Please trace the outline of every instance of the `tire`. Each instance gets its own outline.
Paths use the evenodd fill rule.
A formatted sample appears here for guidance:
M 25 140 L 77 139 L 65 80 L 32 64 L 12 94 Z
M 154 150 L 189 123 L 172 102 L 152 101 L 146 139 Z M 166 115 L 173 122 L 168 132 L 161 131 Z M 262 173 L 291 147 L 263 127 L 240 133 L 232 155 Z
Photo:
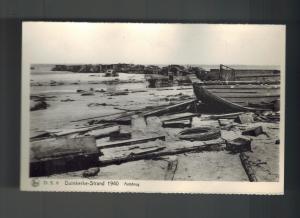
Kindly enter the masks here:
M 212 127 L 195 127 L 197 128 L 192 128 L 186 129 L 182 131 L 178 134 L 179 138 L 179 139 L 183 140 L 196 141 L 206 141 L 220 138 L 221 137 L 221 133 L 219 129 Z

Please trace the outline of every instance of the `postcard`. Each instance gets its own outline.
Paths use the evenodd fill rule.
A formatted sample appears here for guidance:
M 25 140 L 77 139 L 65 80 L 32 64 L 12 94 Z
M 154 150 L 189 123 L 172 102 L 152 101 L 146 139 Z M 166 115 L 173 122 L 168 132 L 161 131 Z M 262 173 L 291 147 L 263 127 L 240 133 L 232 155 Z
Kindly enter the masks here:
M 166 193 L 262 194 L 271 195 L 284 194 L 284 147 L 285 93 L 285 25 L 215 24 L 141 23 L 50 22 L 22 22 L 22 85 L 21 156 L 21 191 L 113 192 Z

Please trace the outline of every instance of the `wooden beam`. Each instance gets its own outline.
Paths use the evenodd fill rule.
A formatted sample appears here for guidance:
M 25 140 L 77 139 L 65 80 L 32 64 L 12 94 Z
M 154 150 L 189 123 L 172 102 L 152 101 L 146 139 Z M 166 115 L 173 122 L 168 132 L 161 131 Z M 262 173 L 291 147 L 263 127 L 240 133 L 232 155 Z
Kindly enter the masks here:
M 89 131 L 84 135 L 90 136 L 94 136 L 97 139 L 110 136 L 112 134 L 116 134 L 120 132 L 120 126 L 110 126 L 112 127 L 108 127 L 103 129 L 97 129 Z
M 179 148 L 167 150 L 163 150 L 158 152 L 149 153 L 145 154 L 129 155 L 125 157 L 122 157 L 108 160 L 100 161 L 100 166 L 105 166 L 117 164 L 121 164 L 127 162 L 140 160 L 145 159 L 154 159 L 163 156 L 167 156 L 180 154 L 189 152 L 193 152 L 214 151 L 219 151 L 222 145 L 223 147 L 224 143 L 212 143 L 210 144 L 200 145 L 196 146 Z
M 165 136 L 157 136 L 155 137 L 142 138 L 136 139 L 124 140 L 120 141 L 105 143 L 106 144 L 97 145 L 98 148 L 101 149 L 116 147 L 125 146 L 129 146 L 129 145 L 145 143 L 150 141 L 161 140 L 165 141 Z
M 217 115 L 210 115 L 206 118 L 209 119 L 215 119 L 213 120 L 222 119 L 234 119 L 238 117 L 240 115 L 246 113 L 244 112 L 238 112 L 234 113 L 230 113 Z
M 160 109 L 148 112 L 144 114 L 144 117 L 153 116 L 161 116 L 161 115 L 173 112 L 175 112 L 177 113 L 184 110 L 190 105 L 198 101 L 196 100 L 191 100 L 177 104 L 165 107 L 165 108 Z
M 169 121 L 165 121 L 162 123 L 162 127 L 167 128 L 180 128 L 191 127 L 192 125 L 192 118 L 188 119 L 190 120 L 177 120 Z
M 188 113 L 183 113 L 170 115 L 159 119 L 163 122 L 165 122 L 179 120 L 184 120 L 198 116 L 197 117 L 201 116 L 202 115 L 198 113 L 194 113 L 186 112 Z
M 255 173 L 251 166 L 250 162 L 248 160 L 248 156 L 243 152 L 241 152 L 239 156 L 240 156 L 240 159 L 243 167 L 248 177 L 250 182 L 256 182 L 258 181 L 255 175 Z
M 95 125 L 87 127 L 80 128 L 68 129 L 59 130 L 56 132 L 52 132 L 53 136 L 60 137 L 58 136 L 63 136 L 76 133 L 82 133 L 97 129 L 103 129 L 112 125 L 103 124 L 99 124 L 101 125 Z

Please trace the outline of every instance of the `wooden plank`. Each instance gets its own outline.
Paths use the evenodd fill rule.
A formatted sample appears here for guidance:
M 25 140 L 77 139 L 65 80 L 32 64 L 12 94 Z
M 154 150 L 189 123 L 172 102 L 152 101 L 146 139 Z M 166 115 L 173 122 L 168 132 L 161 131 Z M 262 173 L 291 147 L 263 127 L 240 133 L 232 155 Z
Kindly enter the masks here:
M 118 116 L 122 115 L 121 116 L 134 114 L 136 112 L 116 112 L 118 113 L 103 115 L 97 116 L 85 118 L 71 121 L 72 122 L 78 122 L 94 119 L 105 118 L 109 117 Z M 113 119 L 112 117 L 111 119 Z
M 161 116 L 161 115 L 173 112 L 177 112 L 177 113 L 184 110 L 190 105 L 198 101 L 196 100 L 191 100 L 187 101 L 177 104 L 165 107 L 165 108 L 160 109 L 148 112 L 144 114 L 144 117 L 153 116 Z
M 192 127 L 192 118 L 188 119 L 190 120 L 177 120 L 165 121 L 162 123 L 162 127 L 165 128 L 179 128 Z
M 103 154 L 100 158 L 100 160 L 106 160 L 115 158 L 122 157 L 129 155 L 132 153 L 138 153 L 141 151 L 145 151 L 160 148 L 165 148 L 166 146 L 162 144 L 160 140 L 159 142 L 150 142 L 142 144 L 138 144 L 126 146 L 116 147 L 101 149 L 101 153 Z
M 248 159 L 248 156 L 243 152 L 241 152 L 239 156 L 240 156 L 240 158 L 242 165 L 243 166 L 246 173 L 248 177 L 250 182 L 256 182 L 258 181 L 256 177 L 255 173 Z
M 107 124 L 101 124 L 99 125 L 95 125 L 88 127 L 77 128 L 71 129 L 54 130 L 45 130 L 49 132 L 53 131 L 52 132 L 52 134 L 57 137 L 61 136 L 70 135 L 70 134 L 86 132 L 96 129 L 99 129 L 104 128 L 108 126 Z M 58 132 L 55 132 L 56 131 Z
M 111 126 L 113 127 L 109 127 L 102 129 L 97 129 L 89 131 L 84 135 L 88 136 L 93 136 L 97 139 L 110 136 L 112 134 L 116 134 L 120 132 L 120 126 Z
M 238 117 L 240 115 L 246 113 L 244 112 L 238 112 L 234 113 L 221 114 L 217 115 L 219 114 L 215 115 L 210 115 L 206 118 L 209 119 L 215 119 L 213 120 L 222 119 L 234 119 Z
M 103 149 L 100 151 L 103 153 L 103 157 L 102 155 L 99 160 L 101 161 L 105 161 L 113 159 L 123 158 L 129 156 L 135 155 L 139 155 L 151 153 L 163 150 L 167 147 L 163 146 L 157 145 L 151 145 L 147 144 L 149 145 L 133 145 L 128 147 L 127 146 L 125 150 L 124 147 L 118 147 Z
M 115 164 L 119 164 L 127 162 L 140 160 L 145 159 L 152 159 L 163 156 L 168 156 L 185 153 L 189 152 L 193 152 L 214 151 L 219 151 L 221 146 L 225 144 L 220 142 L 221 143 L 216 143 L 204 144 L 188 147 L 175 148 L 167 150 L 163 150 L 158 152 L 154 152 L 146 154 L 138 155 L 129 155 L 125 157 L 112 159 L 103 161 L 99 161 L 101 166 L 106 166 Z
M 125 140 L 113 142 L 105 143 L 106 144 L 97 145 L 98 148 L 101 149 L 116 147 L 125 146 L 136 144 L 139 144 L 151 141 L 160 140 L 166 141 L 165 140 L 165 136 L 157 136 L 155 137 L 148 137 L 136 139 Z
M 196 116 L 200 116 L 202 115 L 198 113 L 194 113 L 186 112 L 187 113 L 182 113 L 170 115 L 163 117 L 162 117 L 159 119 L 163 122 L 170 121 L 180 120 L 184 119 L 183 120 L 195 117 Z

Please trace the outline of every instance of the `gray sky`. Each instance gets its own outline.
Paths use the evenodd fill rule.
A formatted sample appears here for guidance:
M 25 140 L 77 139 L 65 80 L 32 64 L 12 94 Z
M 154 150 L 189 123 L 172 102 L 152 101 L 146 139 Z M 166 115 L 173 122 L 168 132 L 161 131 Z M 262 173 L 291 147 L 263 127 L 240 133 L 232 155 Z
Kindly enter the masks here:
M 25 22 L 23 25 L 23 54 L 30 63 L 43 63 L 47 64 L 58 63 L 74 64 L 75 63 L 123 63 L 146 64 L 232 64 L 259 65 L 279 65 L 283 63 L 285 48 L 285 27 L 277 25 L 220 25 L 198 24 L 141 24 L 133 23 L 129 24 L 123 23 L 82 23 L 60 22 Z

